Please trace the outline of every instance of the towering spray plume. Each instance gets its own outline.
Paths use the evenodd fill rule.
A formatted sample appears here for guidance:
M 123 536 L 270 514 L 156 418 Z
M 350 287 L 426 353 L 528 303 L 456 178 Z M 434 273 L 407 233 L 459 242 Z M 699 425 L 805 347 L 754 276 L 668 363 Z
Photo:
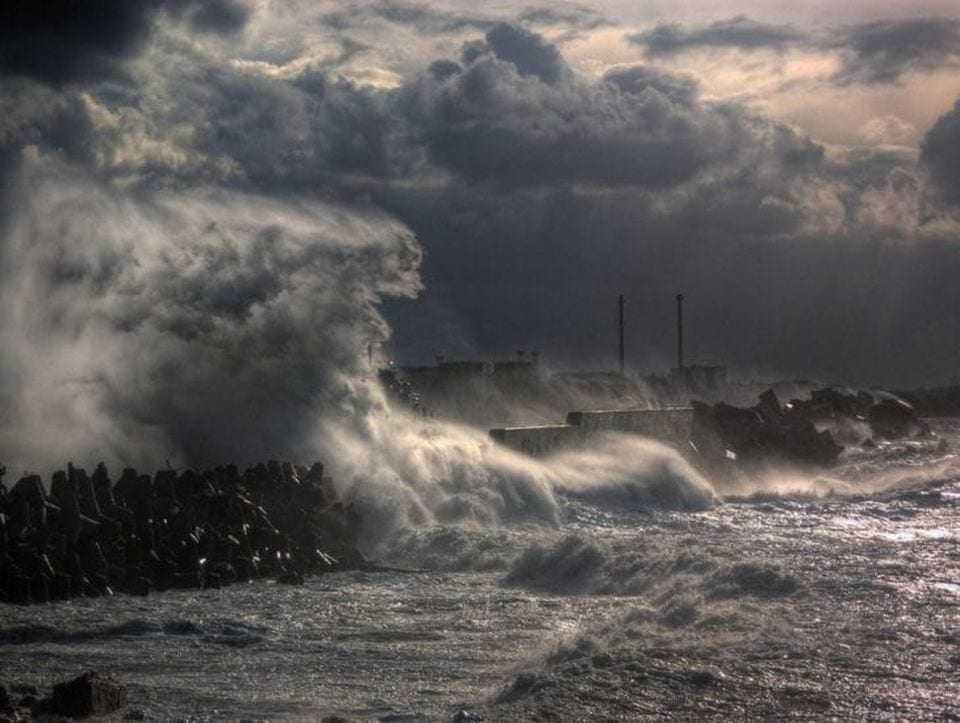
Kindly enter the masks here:
M 375 209 L 299 200 L 284 201 L 213 188 L 197 188 L 189 194 L 128 194 L 104 187 L 82 173 L 32 152 L 25 157 L 12 202 L 17 211 L 6 232 L 0 276 L 0 389 L 3 419 L 0 429 L 0 450 L 11 469 L 47 467 L 66 457 L 159 467 L 167 459 L 186 464 L 242 463 L 270 456 L 310 460 L 316 453 L 315 437 L 323 421 L 363 413 L 382 404 L 364 359 L 369 340 L 386 340 L 389 331 L 376 307 L 383 294 L 413 295 L 419 288 L 419 248 L 409 230 Z

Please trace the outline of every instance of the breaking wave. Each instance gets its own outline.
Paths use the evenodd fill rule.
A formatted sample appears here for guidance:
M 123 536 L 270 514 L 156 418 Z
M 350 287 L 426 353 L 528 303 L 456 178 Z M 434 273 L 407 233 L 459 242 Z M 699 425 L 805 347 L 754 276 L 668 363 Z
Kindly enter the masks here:
M 654 546 L 645 547 L 625 546 L 615 540 L 602 540 L 597 537 L 573 533 L 561 538 L 531 545 L 516 557 L 502 581 L 503 585 L 553 593 L 632 596 L 653 594 L 673 598 L 680 590 L 703 599 L 716 600 L 748 597 L 759 598 L 785 597 L 798 592 L 803 587 L 795 577 L 775 566 L 758 563 L 727 564 L 693 543 L 688 549 L 659 550 Z
M 359 418 L 360 428 L 338 427 L 327 439 L 326 457 L 334 461 L 333 476 L 343 498 L 358 505 L 366 514 L 368 539 L 376 543 L 389 538 L 392 533 L 413 527 L 458 525 L 476 529 L 506 524 L 534 523 L 556 528 L 562 523 L 565 497 L 581 498 L 598 507 L 618 510 L 652 508 L 688 510 L 707 510 L 719 501 L 710 484 L 673 450 L 656 442 L 623 436 L 604 437 L 588 449 L 535 459 L 494 444 L 485 433 L 473 428 L 447 423 L 424 422 L 399 414 Z

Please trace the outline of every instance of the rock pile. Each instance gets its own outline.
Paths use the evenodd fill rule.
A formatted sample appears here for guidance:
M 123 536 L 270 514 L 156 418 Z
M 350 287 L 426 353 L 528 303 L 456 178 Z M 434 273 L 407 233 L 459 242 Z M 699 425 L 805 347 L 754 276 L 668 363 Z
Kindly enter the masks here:
M 694 412 L 691 441 L 704 463 L 712 469 L 731 467 L 746 471 L 770 464 L 782 464 L 798 466 L 828 466 L 835 463 L 843 447 L 835 443 L 829 432 L 819 431 L 810 420 L 781 405 L 774 391 L 768 390 L 761 395 L 758 404 L 751 408 L 740 408 L 721 402 L 712 406 L 702 402 L 693 402 Z
M 0 467 L 0 602 L 24 604 L 61 600 L 80 595 L 98 596 L 120 591 L 137 595 L 174 588 L 210 588 L 268 576 L 290 584 L 302 581 L 304 575 L 365 566 L 356 545 L 360 520 L 354 511 L 336 501 L 321 464 L 305 467 L 272 461 L 240 472 L 234 465 L 201 472 L 162 470 L 151 477 L 128 467 L 114 484 L 102 462 L 91 475 L 72 465 L 53 474 L 48 496 L 39 476 L 25 475 L 8 492 L 2 481 L 5 470 Z
M 21 695 L 15 700 L 9 693 L 5 685 L 0 684 L 0 723 L 32 719 L 57 720 L 108 716 L 126 705 L 127 696 L 125 689 L 111 676 L 89 671 L 72 680 L 55 684 L 49 696 L 38 700 L 39 690 L 36 685 L 21 685 L 13 687 L 13 691 L 21 690 Z
M 113 678 L 90 671 L 72 680 L 54 684 L 51 697 L 40 700 L 33 708 L 33 713 L 60 716 L 74 719 L 108 715 L 118 710 L 126 704 L 126 692 Z
M 723 402 L 713 405 L 695 401 L 691 440 L 697 462 L 715 474 L 749 472 L 766 466 L 827 467 L 835 464 L 844 447 L 835 441 L 835 435 L 845 435 L 844 441 L 873 444 L 875 440 L 892 440 L 930 435 L 930 426 L 918 417 L 911 406 L 894 395 L 884 392 L 846 392 L 833 389 L 813 390 L 810 400 L 794 400 L 783 406 L 772 389 L 761 394 L 757 405 L 749 408 L 734 407 Z
M 869 392 L 842 391 L 828 388 L 812 391 L 810 400 L 791 400 L 791 408 L 798 414 L 818 424 L 828 425 L 837 421 L 856 421 L 867 424 L 873 439 L 880 440 L 894 440 L 906 437 L 930 436 L 930 426 L 918 417 L 913 407 L 902 399 L 890 393 L 881 391 Z

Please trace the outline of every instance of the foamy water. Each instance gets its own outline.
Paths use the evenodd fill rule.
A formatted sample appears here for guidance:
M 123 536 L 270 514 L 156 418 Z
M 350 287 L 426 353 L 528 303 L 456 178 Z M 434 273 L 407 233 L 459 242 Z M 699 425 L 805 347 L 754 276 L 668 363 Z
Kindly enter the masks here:
M 0 680 L 50 683 L 92 668 L 115 674 L 130 687 L 130 705 L 157 719 L 315 719 L 331 714 L 360 718 L 444 720 L 464 708 L 488 720 L 554 719 L 747 718 L 809 717 L 935 719 L 956 713 L 960 684 L 960 463 L 952 450 L 907 443 L 849 455 L 840 468 L 821 478 L 786 477 L 727 497 L 671 456 L 637 443 L 538 464 L 477 446 L 471 432 L 436 432 L 427 446 L 397 441 L 396 459 L 365 488 L 348 476 L 344 491 L 371 506 L 383 528 L 368 544 L 386 561 L 417 570 L 409 573 L 340 573 L 313 579 L 300 588 L 261 582 L 215 591 L 168 592 L 144 599 L 121 596 L 29 608 L 4 607 L 0 635 Z M 953 443 L 960 425 L 943 421 L 938 428 Z M 440 469 L 447 473 L 442 490 L 431 487 Z

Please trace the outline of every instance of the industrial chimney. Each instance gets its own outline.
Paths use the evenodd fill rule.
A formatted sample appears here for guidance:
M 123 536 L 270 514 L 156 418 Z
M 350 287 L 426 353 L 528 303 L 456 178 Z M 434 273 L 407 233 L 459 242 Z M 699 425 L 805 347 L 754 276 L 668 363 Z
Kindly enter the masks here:
M 625 298 L 623 294 L 621 294 L 618 299 L 619 315 L 619 370 L 622 377 L 625 372 L 625 350 L 624 327 L 624 304 Z
M 684 298 L 683 294 L 676 295 L 677 307 L 677 369 L 684 369 L 683 352 L 683 304 Z

